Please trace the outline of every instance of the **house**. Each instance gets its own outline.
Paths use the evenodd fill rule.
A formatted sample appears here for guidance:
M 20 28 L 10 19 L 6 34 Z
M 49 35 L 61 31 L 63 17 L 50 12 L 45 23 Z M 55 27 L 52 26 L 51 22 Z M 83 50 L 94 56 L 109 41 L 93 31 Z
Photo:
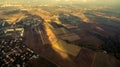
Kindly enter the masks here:
M 4 32 L 5 35 L 6 33 L 6 36 L 15 36 L 20 37 L 18 36 L 23 37 L 24 32 L 24 28 L 8 28 L 10 29 L 5 29 Z

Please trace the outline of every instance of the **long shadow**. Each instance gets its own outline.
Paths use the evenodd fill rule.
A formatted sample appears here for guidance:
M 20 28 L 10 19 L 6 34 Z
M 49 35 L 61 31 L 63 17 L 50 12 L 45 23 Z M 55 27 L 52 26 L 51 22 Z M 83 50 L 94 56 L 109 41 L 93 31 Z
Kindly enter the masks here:
M 24 29 L 24 40 L 25 44 L 37 54 L 41 56 L 38 56 L 40 57 L 31 61 L 30 67 L 41 67 L 39 66 L 44 67 L 57 67 L 57 65 L 49 60 L 48 58 L 44 57 L 45 56 L 40 54 L 43 54 L 44 52 L 47 53 L 46 50 L 49 45 L 47 44 L 50 44 L 49 40 L 47 38 L 45 30 L 44 32 L 43 19 L 42 18 L 36 15 L 33 15 L 29 14 L 28 17 L 27 17 L 23 19 L 18 22 L 17 22 L 16 26 L 23 27 L 24 27 L 25 31 Z M 44 37 L 45 42 L 48 42 L 45 44 L 43 44 L 43 42 L 41 38 L 43 38 L 40 36 L 45 36 Z M 42 32 L 42 35 L 39 33 L 39 31 Z
M 45 59 L 46 59 L 46 61 L 44 60 L 39 60 L 39 58 L 37 63 L 36 61 L 36 65 L 38 62 L 38 66 L 35 67 L 38 67 L 43 65 L 45 67 L 55 67 L 59 66 L 64 67 L 76 67 L 76 65 L 68 60 L 62 57 L 59 53 L 54 50 L 51 43 L 48 38 L 50 37 L 48 36 L 46 31 L 45 30 L 44 22 L 45 23 L 44 21 L 42 22 L 37 26 L 35 27 L 30 28 L 32 27 L 24 28 L 26 29 L 25 32 L 25 41 L 26 45 L 30 48 L 35 52 Z
M 118 22 L 113 21 L 103 18 L 101 18 L 97 17 L 97 19 L 96 16 L 89 19 L 95 19 L 95 20 L 93 23 L 86 23 L 82 21 L 81 20 L 78 16 L 77 18 L 71 20 L 70 17 L 70 16 L 75 17 L 71 15 L 67 15 L 67 16 L 63 14 L 61 14 L 60 16 L 59 14 L 60 22 L 62 22 L 62 24 L 69 24 L 75 26 L 77 26 L 77 28 L 68 28 L 70 31 L 75 33 L 81 37 L 81 39 L 74 42 L 78 45 L 82 47 L 84 47 L 94 51 L 105 51 L 109 54 L 113 54 L 118 60 L 120 56 L 119 50 L 120 46 L 119 47 L 120 39 L 119 34 L 120 36 L 119 29 L 119 22 Z M 88 52 L 85 48 L 85 51 L 83 48 L 83 52 L 81 49 L 80 54 L 78 54 L 78 56 L 79 58 L 76 57 L 75 62 L 77 62 L 77 63 L 82 60 L 84 60 L 82 61 L 86 63 L 82 63 L 82 62 L 78 64 L 78 65 L 82 66 L 81 65 L 85 66 L 90 64 L 88 63 L 87 65 L 87 61 L 90 61 L 91 54 L 95 55 L 94 54 L 94 52 L 88 50 Z M 100 40 L 101 44 L 98 45 L 100 46 L 96 48 L 96 45 L 95 47 L 93 46 L 94 44 L 95 43 L 91 44 L 86 44 L 87 41 L 84 41 L 81 45 L 81 41 L 85 38 L 84 37 L 87 37 L 88 36 L 88 39 L 92 39 L 90 38 L 89 37 L 90 36 L 95 37 Z M 81 33 L 85 35 L 83 36 L 81 34 Z M 88 59 L 90 60 L 86 60 L 86 58 Z M 96 19 L 98 20 L 96 22 Z M 75 21 L 78 20 L 80 21 Z M 115 26 L 114 23 L 114 22 L 115 22 Z M 112 36 L 111 34 L 112 31 Z M 102 22 L 103 21 L 105 22 Z M 105 23 L 106 22 L 108 23 Z M 78 24 L 75 24 L 76 23 Z M 112 24 L 109 24 L 110 23 Z
M 117 21 L 112 20 L 96 16 L 92 14 L 87 13 L 86 16 L 92 20 L 94 20 L 94 22 L 92 23 L 87 23 L 83 22 L 80 18 L 75 16 L 62 14 L 59 15 L 59 20 L 64 24 L 69 24 L 75 26 L 77 26 L 77 28 L 72 28 L 68 30 L 70 30 L 78 35 L 79 35 L 81 34 L 79 33 L 84 31 L 84 34 L 95 37 L 100 40 L 102 44 L 99 44 L 101 45 L 97 48 L 96 48 L 93 46 L 91 46 L 92 44 L 87 45 L 87 47 L 83 42 L 83 45 L 80 44 L 82 43 L 78 41 L 81 41 L 82 39 L 82 38 L 79 40 L 75 42 L 78 42 L 78 43 L 75 43 L 81 46 L 86 47 L 93 50 L 104 50 L 108 52 L 109 54 L 112 53 L 113 53 L 116 58 L 119 59 L 120 59 L 120 48 L 119 50 L 120 46 L 120 39 L 119 37 L 120 33 L 119 29 L 120 31 L 120 23 Z M 98 27 L 102 29 L 95 28 Z M 78 30 L 79 29 L 81 30 Z

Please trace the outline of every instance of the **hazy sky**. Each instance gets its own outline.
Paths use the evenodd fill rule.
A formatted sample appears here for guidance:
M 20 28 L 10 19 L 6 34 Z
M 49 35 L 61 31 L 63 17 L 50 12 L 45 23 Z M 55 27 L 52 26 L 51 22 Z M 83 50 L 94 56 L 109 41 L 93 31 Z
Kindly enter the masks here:
M 88 4 L 86 3 L 93 4 L 103 4 L 101 5 L 105 4 L 103 5 L 109 5 L 107 4 L 111 5 L 115 4 L 113 5 L 120 4 L 120 0 L 0 0 L 0 3 L 8 2 L 9 3 L 15 2 L 24 3 L 30 2 L 33 3 L 31 2 L 44 3 L 49 3 L 47 4 L 52 3 L 70 3 L 68 2 L 77 3 L 85 3 Z
M 56 2 L 57 1 L 58 2 L 62 1 L 71 2 L 69 1 L 78 2 L 104 2 L 102 3 L 107 2 L 119 2 L 120 4 L 120 0 L 0 0 L 0 2 L 8 1 L 9 2 L 28 2 L 26 1 L 33 2 L 51 2 L 49 1 Z

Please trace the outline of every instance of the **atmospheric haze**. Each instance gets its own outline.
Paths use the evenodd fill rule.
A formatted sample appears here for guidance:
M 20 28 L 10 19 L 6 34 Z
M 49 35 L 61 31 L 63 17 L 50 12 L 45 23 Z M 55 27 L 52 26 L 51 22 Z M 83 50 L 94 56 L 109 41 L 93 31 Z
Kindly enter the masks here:
M 0 3 L 7 3 L 5 2 L 10 3 L 34 3 L 32 2 L 41 3 L 39 4 L 43 3 L 47 4 L 56 3 L 65 3 L 63 4 L 67 3 L 65 4 L 72 3 L 76 3 L 83 4 L 84 2 L 85 6 L 87 4 L 91 4 L 98 5 L 96 4 L 103 5 L 119 5 L 120 1 L 120 0 L 0 0 Z

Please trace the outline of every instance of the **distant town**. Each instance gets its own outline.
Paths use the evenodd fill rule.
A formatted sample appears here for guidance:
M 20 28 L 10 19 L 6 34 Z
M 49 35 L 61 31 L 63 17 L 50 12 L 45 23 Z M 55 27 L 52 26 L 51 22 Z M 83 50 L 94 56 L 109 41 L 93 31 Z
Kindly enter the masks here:
M 25 45 L 24 40 L 24 26 L 14 25 L 10 25 L 2 19 L 0 19 L 0 66 L 3 67 L 24 67 L 29 66 L 30 60 L 35 59 L 33 58 L 37 58 L 40 56 L 36 54 L 35 55 L 34 51 L 33 51 Z M 26 25 L 29 25 L 27 22 Z

